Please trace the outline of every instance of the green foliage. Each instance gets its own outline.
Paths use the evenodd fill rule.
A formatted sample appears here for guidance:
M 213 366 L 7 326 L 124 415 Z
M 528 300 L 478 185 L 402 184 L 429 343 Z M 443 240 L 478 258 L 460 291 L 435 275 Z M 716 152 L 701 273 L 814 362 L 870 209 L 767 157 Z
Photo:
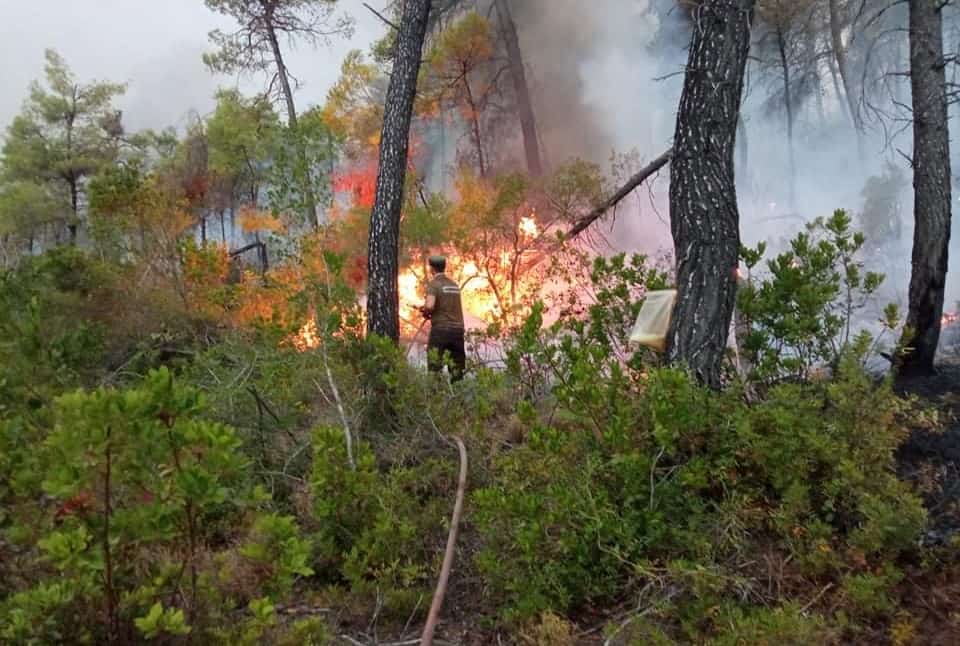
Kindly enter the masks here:
M 835 642 L 835 635 L 825 624 L 824 619 L 816 615 L 808 616 L 797 605 L 790 605 L 774 608 L 755 608 L 746 610 L 737 607 L 725 608 L 723 614 L 715 620 L 719 627 L 720 635 L 708 642 L 713 646 L 763 645 L 768 646 L 803 646 L 809 644 L 826 644 Z
M 251 530 L 249 540 L 240 548 L 240 554 L 250 560 L 257 570 L 268 573 L 260 587 L 269 594 L 279 596 L 290 592 L 297 577 L 310 576 L 315 573 L 308 565 L 311 548 L 310 542 L 300 538 L 299 529 L 293 517 L 274 514 L 265 514 L 257 518 Z
M 234 18 L 239 26 L 237 32 L 229 33 L 218 30 L 211 32 L 208 37 L 218 49 L 204 55 L 204 62 L 214 71 L 222 73 L 252 73 L 266 71 L 276 63 L 270 40 L 299 37 L 312 45 L 327 41 L 331 35 L 340 34 L 348 37 L 352 32 L 352 20 L 345 16 L 335 16 L 336 0 L 279 0 L 267 5 L 255 0 L 205 0 L 206 6 L 213 11 Z
M 649 368 L 638 355 L 623 361 L 615 351 L 624 342 L 609 331 L 629 329 L 644 287 L 663 285 L 663 275 L 644 269 L 642 258 L 628 264 L 623 257 L 596 263 L 592 276 L 598 311 L 570 309 L 545 333 L 539 306 L 513 340 L 507 367 L 516 380 L 528 386 L 531 372 L 543 370 L 539 388 L 527 387 L 520 415 L 532 427 L 526 444 L 495 458 L 492 482 L 474 493 L 475 521 L 485 543 L 476 560 L 508 620 L 525 619 L 545 611 L 566 612 L 586 603 L 602 603 L 633 578 L 671 581 L 694 597 L 727 598 L 739 576 L 729 565 L 760 545 L 775 545 L 806 574 L 841 578 L 860 571 L 865 563 L 883 564 L 912 549 L 926 519 L 920 500 L 893 475 L 893 452 L 905 436 L 904 420 L 913 413 L 913 405 L 897 397 L 887 383 L 876 384 L 860 367 L 870 341 L 857 338 L 836 356 L 833 379 L 827 384 L 783 384 L 766 390 L 762 400 L 748 403 L 737 390 L 719 394 L 699 388 L 683 371 Z M 836 237 L 819 247 L 815 262 L 801 239 L 803 256 L 829 274 L 832 298 L 843 284 L 875 286 L 877 278 L 860 279 L 850 255 L 858 247 L 839 216 L 829 224 Z M 792 611 L 733 616 L 735 641 L 754 634 L 760 640 L 788 634 L 792 638 L 821 634 L 822 621 L 807 621 Z M 547 392 L 552 400 L 548 419 L 528 403 L 542 401 Z M 682 599 L 679 608 L 697 615 L 692 599 Z M 833 305 L 827 298 L 817 301 L 820 316 Z M 844 258 L 845 279 L 831 267 Z M 790 256 L 775 268 L 790 267 Z
M 914 491 L 896 477 L 894 456 L 909 423 L 927 423 L 927 414 L 861 369 L 873 342 L 845 330 L 847 320 L 877 283 L 858 267 L 859 237 L 836 215 L 771 263 L 770 277 L 753 282 L 752 333 L 763 332 L 756 380 L 718 392 L 702 389 L 682 371 L 655 366 L 656 356 L 629 348 L 626 340 L 647 290 L 666 287 L 667 275 L 640 256 L 593 257 L 553 245 L 543 273 L 572 286 L 536 304 L 521 296 L 516 305 L 531 316 L 489 331 L 505 351 L 506 370 L 477 367 L 457 385 L 410 366 L 405 349 L 380 339 L 366 340 L 356 292 L 344 278 L 345 260 L 312 236 L 301 241 L 287 275 L 271 274 L 255 285 L 217 285 L 198 300 L 222 326 L 204 328 L 203 347 L 185 345 L 168 329 L 140 353 L 115 352 L 115 319 L 99 303 L 117 301 L 124 268 L 67 248 L 30 260 L 0 278 L 0 490 L 0 643 L 107 642 L 328 644 L 338 632 L 378 620 L 380 635 L 400 633 L 422 620 L 440 566 L 457 479 L 457 460 L 448 438 L 463 437 L 470 456 L 469 489 L 448 599 L 471 598 L 472 620 L 510 630 L 520 643 L 574 643 L 574 626 L 608 609 L 606 636 L 616 643 L 833 643 L 889 621 L 903 608 L 901 578 L 912 574 L 926 514 Z M 474 236 L 470 217 L 493 239 L 523 243 L 514 216 L 529 214 L 530 183 L 519 174 L 492 182 L 462 176 L 462 202 L 429 201 L 404 216 L 410 247 Z M 93 192 L 100 217 L 127 218 L 157 195 L 147 166 L 128 165 L 98 174 Z M 222 317 L 245 304 L 243 289 L 267 296 L 267 315 L 248 325 Z M 190 283 L 216 270 L 216 251 L 192 249 L 193 263 L 180 269 Z M 311 347 L 293 348 L 293 336 L 307 320 L 317 324 Z M 571 196 L 590 180 L 590 168 L 572 169 Z M 806 378 L 823 361 L 832 369 L 821 381 Z M 761 262 L 762 250 L 744 251 L 751 268 Z M 469 240 L 479 258 L 484 242 Z M 157 327 L 172 320 L 158 310 Z M 796 363 L 797 347 L 810 362 Z
M 635 353 L 628 346 L 627 339 L 642 305 L 644 291 L 663 288 L 666 284 L 665 274 L 648 266 L 645 256 L 620 254 L 610 258 L 596 257 L 590 264 L 585 291 L 574 290 L 558 295 L 552 305 L 561 315 L 551 326 L 543 329 L 544 306 L 536 307 L 512 343 L 507 355 L 507 368 L 529 397 L 542 393 L 547 384 L 553 384 L 552 393 L 574 415 L 601 434 L 606 419 L 618 418 L 622 426 L 632 424 L 616 395 L 628 382 L 634 369 L 639 368 L 647 354 L 643 352 Z
M 122 127 L 112 105 L 113 100 L 124 92 L 125 85 L 97 82 L 86 84 L 78 83 L 62 58 L 54 50 L 46 50 L 45 87 L 35 82 L 22 112 L 9 126 L 3 147 L 2 176 L 5 181 L 26 182 L 33 186 L 29 191 L 35 194 L 41 186 L 45 195 L 17 218 L 5 219 L 2 225 L 16 228 L 26 237 L 46 222 L 56 221 L 76 225 L 78 214 L 75 199 L 84 190 L 81 182 L 117 156 L 117 137 L 122 134 Z M 25 197 L 26 188 L 21 184 L 10 198 Z
M 147 614 L 134 620 L 135 625 L 147 640 L 154 639 L 162 634 L 177 635 L 184 635 L 189 633 L 191 629 L 186 624 L 183 611 L 179 609 L 166 608 L 158 601 L 151 608 Z
M 206 124 L 209 153 L 209 169 L 219 181 L 225 182 L 246 199 L 256 203 L 260 187 L 266 182 L 268 173 L 264 167 L 271 154 L 271 149 L 279 134 L 278 117 L 271 104 L 262 97 L 246 99 L 237 90 L 222 90 L 217 93 L 217 107 Z M 220 206 L 231 206 L 228 202 Z
M 384 474 L 377 469 L 369 446 L 363 443 L 354 446 L 356 468 L 349 467 L 342 430 L 319 428 L 314 435 L 314 461 L 311 488 L 320 549 L 316 557 L 348 581 L 355 592 L 371 595 L 378 591 L 385 596 L 385 609 L 398 615 L 410 612 L 419 596 L 425 593 L 433 572 L 432 565 L 442 540 L 444 520 L 450 502 L 442 495 L 449 490 L 453 475 L 451 462 L 428 460 L 413 467 L 397 467 Z
M 10 620 L 0 620 L 0 631 L 28 635 L 32 639 L 47 639 L 63 630 L 72 614 L 88 606 L 106 606 L 105 624 L 87 623 L 92 634 L 107 632 L 131 621 L 148 639 L 165 634 L 184 634 L 190 630 L 185 617 L 196 615 L 204 599 L 220 595 L 210 584 L 212 577 L 201 572 L 201 553 L 208 551 L 242 514 L 250 495 L 244 472 L 248 462 L 239 451 L 240 441 L 232 429 L 203 419 L 204 400 L 194 389 L 177 382 L 166 369 L 151 372 L 141 386 L 127 390 L 101 388 L 93 392 L 78 391 L 56 399 L 55 424 L 43 440 L 33 466 L 43 474 L 42 489 L 51 501 L 37 518 L 19 518 L 23 524 L 6 530 L 7 539 L 22 542 L 30 535 L 39 536 L 33 561 L 37 573 L 32 585 L 0 602 Z M 301 540 L 294 519 L 273 514 L 255 516 L 250 533 L 239 552 L 259 572 L 261 588 L 281 596 L 289 591 L 296 576 L 312 574 L 307 564 L 310 544 Z M 172 591 L 182 590 L 180 607 L 168 606 Z M 30 617 L 35 618 L 36 632 L 23 633 Z M 64 589 L 56 588 L 54 581 L 70 584 Z M 38 619 L 41 612 L 55 621 Z
M 278 129 L 272 147 L 273 155 L 267 180 L 269 205 L 273 211 L 291 216 L 304 213 L 310 199 L 303 187 L 310 186 L 313 192 L 312 197 L 318 205 L 326 203 L 326 194 L 329 190 L 331 167 L 336 151 L 336 142 L 333 134 L 327 127 L 319 110 L 315 109 L 299 117 L 296 126 L 286 126 Z
M 848 607 L 852 613 L 869 617 L 874 617 L 887 615 L 895 610 L 896 606 L 895 600 L 891 595 L 893 588 L 903 579 L 903 573 L 890 564 L 886 564 L 879 572 L 850 575 L 843 580 L 843 590 L 848 600 Z
M 32 251 L 33 240 L 45 226 L 55 222 L 60 215 L 58 211 L 60 206 L 43 185 L 35 180 L 17 180 L 0 185 L 0 236 L 14 235 L 20 237 L 21 243 L 26 245 L 28 251 Z
M 865 240 L 862 234 L 851 229 L 851 218 L 840 209 L 827 220 L 820 218 L 808 225 L 808 230 L 790 241 L 790 248 L 768 262 L 769 276 L 756 280 L 751 273 L 738 292 L 738 311 L 747 330 L 742 343 L 742 350 L 754 373 L 752 377 L 764 383 L 771 383 L 783 379 L 809 379 L 817 366 L 835 367 L 844 353 L 852 349 L 858 342 L 853 335 L 856 315 L 876 292 L 883 279 L 882 275 L 865 271 L 859 255 Z M 756 250 L 743 250 L 742 257 L 751 271 L 764 255 L 765 247 L 761 244 Z
M 0 363 L 4 368 L 0 383 L 0 413 L 7 417 L 23 413 L 34 414 L 61 392 L 87 382 L 97 370 L 103 359 L 104 347 L 103 328 L 89 316 L 89 305 L 114 278 L 109 269 L 77 250 L 63 248 L 25 262 L 17 269 L 0 273 Z

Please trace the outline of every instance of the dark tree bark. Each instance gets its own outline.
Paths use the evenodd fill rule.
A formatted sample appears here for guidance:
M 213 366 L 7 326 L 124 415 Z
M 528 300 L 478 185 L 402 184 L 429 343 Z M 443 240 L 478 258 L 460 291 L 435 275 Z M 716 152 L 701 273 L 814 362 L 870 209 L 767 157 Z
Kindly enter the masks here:
M 77 244 L 79 216 L 79 181 L 71 171 L 68 181 L 69 185 L 71 204 L 71 212 L 72 218 L 68 224 L 69 244 L 74 247 Z
M 510 70 L 516 98 L 528 171 L 533 176 L 540 176 L 543 172 L 536 122 L 516 27 L 510 12 L 508 0 L 496 0 L 496 8 L 505 42 Z
M 421 54 L 430 12 L 430 0 L 406 0 L 403 8 L 393 67 L 386 98 L 380 146 L 379 165 L 368 242 L 368 294 L 367 301 L 368 335 L 379 335 L 399 342 L 398 264 L 399 228 L 404 189 L 409 140 L 409 132 L 421 59 Z
M 677 299 L 669 332 L 667 352 L 669 361 L 687 366 L 699 381 L 712 387 L 720 387 L 722 364 L 735 300 L 736 280 L 740 244 L 739 219 L 734 176 L 734 151 L 755 0 L 703 0 L 693 11 L 694 29 L 678 112 L 671 172 L 670 193 L 671 226 L 677 258 Z
M 859 117 L 859 111 L 857 107 L 857 97 L 851 82 L 847 61 L 846 52 L 842 39 L 843 23 L 840 13 L 839 0 L 829 0 L 828 4 L 831 35 L 831 45 L 833 58 L 842 83 L 850 118 L 853 125 L 859 134 L 862 130 L 862 123 Z
M 907 325 L 909 337 L 905 337 L 907 353 L 900 362 L 900 375 L 932 373 L 940 334 L 951 225 L 951 168 L 949 148 L 948 115 L 943 37 L 943 0 L 910 0 L 909 5 L 909 21 L 914 144 L 913 159 L 915 202 L 915 224 Z
M 790 66 L 787 54 L 786 36 L 779 26 L 776 31 L 777 46 L 782 70 L 784 93 L 784 104 L 787 123 L 787 128 L 789 172 L 789 203 L 791 208 L 795 208 L 795 191 L 796 175 L 794 141 L 794 124 L 793 101 L 791 93 Z

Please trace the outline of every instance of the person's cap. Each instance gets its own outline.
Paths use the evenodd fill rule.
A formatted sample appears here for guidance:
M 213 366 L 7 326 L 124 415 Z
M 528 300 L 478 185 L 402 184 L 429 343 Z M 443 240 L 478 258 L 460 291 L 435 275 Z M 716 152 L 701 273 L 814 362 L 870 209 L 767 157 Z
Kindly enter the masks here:
M 441 269 L 445 268 L 446 264 L 446 257 L 438 255 L 434 255 L 429 257 L 429 264 L 433 267 Z

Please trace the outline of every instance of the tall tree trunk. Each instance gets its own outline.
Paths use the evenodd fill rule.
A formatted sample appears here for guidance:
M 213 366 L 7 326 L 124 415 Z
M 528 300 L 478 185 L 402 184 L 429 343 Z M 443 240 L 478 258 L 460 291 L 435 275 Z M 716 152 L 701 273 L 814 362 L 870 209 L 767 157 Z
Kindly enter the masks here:
M 399 245 L 399 230 L 404 188 L 409 141 L 409 132 L 421 59 L 421 54 L 429 17 L 431 0 L 406 0 L 403 7 L 392 72 L 387 92 L 380 145 L 378 173 L 368 241 L 368 296 L 367 301 L 368 335 L 377 335 L 399 341 L 398 265 Z
M 842 37 L 843 23 L 840 13 L 840 0 L 829 0 L 828 4 L 829 12 L 831 43 L 832 52 L 843 87 L 850 119 L 857 133 L 858 152 L 861 160 L 864 156 L 863 125 L 858 107 L 858 97 L 852 81 Z
M 471 127 L 478 160 L 479 173 L 481 177 L 486 177 L 486 164 L 483 149 L 483 142 L 481 134 L 479 109 L 474 100 L 468 76 L 464 71 L 464 87 L 466 94 L 466 99 L 470 112 Z
M 78 179 L 72 176 L 69 180 L 69 184 L 71 203 L 72 219 L 68 223 L 69 245 L 76 245 L 78 234 L 79 212 L 79 194 Z
M 289 77 L 282 54 L 276 32 L 270 23 L 273 19 L 273 14 L 267 14 L 267 32 L 274 58 L 287 112 L 289 128 L 299 137 L 298 118 L 292 88 L 290 84 Z M 316 230 L 320 225 L 314 190 L 311 184 L 311 177 L 308 158 L 304 146 L 299 146 L 297 153 L 303 169 L 305 180 L 302 188 L 305 202 L 306 216 Z
M 670 187 L 671 226 L 677 259 L 677 299 L 669 331 L 667 353 L 669 361 L 688 367 L 699 381 L 712 387 L 720 387 L 722 366 L 735 300 L 740 241 L 734 169 L 734 151 L 755 0 L 704 0 L 692 14 L 695 22 L 683 89 L 678 111 Z
M 932 372 L 940 334 L 951 224 L 951 173 L 943 34 L 942 0 L 910 0 L 909 5 L 909 23 L 914 149 L 913 153 L 915 226 L 912 257 L 912 270 L 909 293 L 907 352 L 900 365 L 900 374 L 928 374 Z
M 787 127 L 789 174 L 788 181 L 789 203 L 792 210 L 795 206 L 795 180 L 796 174 L 794 144 L 794 124 L 793 103 L 791 94 L 789 61 L 787 57 L 785 36 L 779 27 L 776 33 L 784 86 L 784 99 Z
M 541 176 L 543 170 L 535 117 L 526 76 L 525 68 L 516 27 L 511 14 L 508 0 L 495 0 L 496 8 L 505 42 L 510 70 L 516 98 L 528 171 L 533 176 Z

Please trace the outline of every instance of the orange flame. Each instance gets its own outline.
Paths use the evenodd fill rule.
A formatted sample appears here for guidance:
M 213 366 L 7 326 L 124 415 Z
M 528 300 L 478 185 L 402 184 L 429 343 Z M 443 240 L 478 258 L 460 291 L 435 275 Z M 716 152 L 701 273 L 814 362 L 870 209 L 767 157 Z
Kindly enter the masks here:
M 315 349 L 319 346 L 320 341 L 316 324 L 314 319 L 310 318 L 291 339 L 291 342 L 298 351 L 303 352 L 308 350 Z
M 446 246 L 443 250 L 447 258 L 447 275 L 461 286 L 461 296 L 464 313 L 487 324 L 499 322 L 505 308 L 510 308 L 513 304 L 501 302 L 498 298 L 494 286 L 513 270 L 518 259 L 513 249 L 500 249 L 487 253 L 485 258 L 471 259 L 462 255 L 454 249 Z M 422 326 L 423 318 L 418 309 L 425 301 L 424 289 L 426 279 L 413 269 L 419 265 L 411 265 L 401 270 L 398 276 L 399 311 L 402 335 L 407 338 L 414 336 Z M 297 350 L 302 352 L 319 347 L 320 341 L 315 321 L 311 318 L 288 340 Z M 525 241 L 533 240 L 542 233 L 532 214 L 528 217 L 521 217 L 517 227 L 517 234 Z M 524 293 L 537 282 L 535 277 L 520 275 Z M 503 289 L 504 285 L 497 285 L 503 293 Z

